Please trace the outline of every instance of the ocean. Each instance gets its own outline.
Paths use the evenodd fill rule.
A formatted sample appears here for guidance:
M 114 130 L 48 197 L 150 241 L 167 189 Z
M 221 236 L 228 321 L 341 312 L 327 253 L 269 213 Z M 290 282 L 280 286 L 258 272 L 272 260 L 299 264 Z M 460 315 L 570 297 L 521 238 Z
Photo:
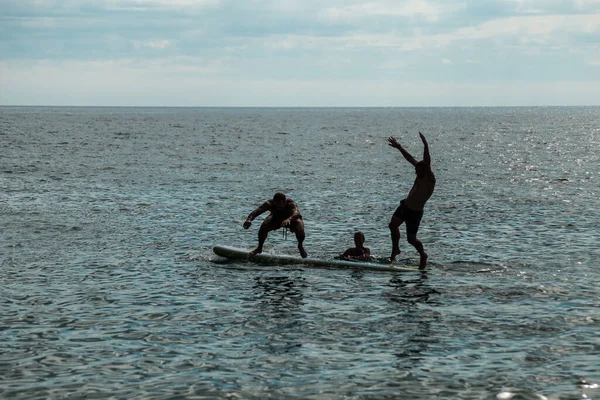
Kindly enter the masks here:
M 470 108 L 148 108 L 0 107 L 0 399 L 110 398 L 125 399 L 432 399 L 600 399 L 600 107 Z M 353 232 L 361 230 L 374 257 L 387 258 L 392 248 L 387 222 L 412 185 L 415 169 L 385 140 L 392 135 L 419 160 L 423 152 L 419 131 L 428 138 L 437 187 L 426 207 L 419 234 L 429 256 L 428 270 L 397 273 L 258 264 L 220 259 L 211 250 L 215 244 L 254 249 L 262 216 L 246 231 L 241 225 L 249 213 L 280 190 L 297 202 L 305 223 L 308 256 L 331 259 L 353 245 Z M 266 241 L 265 253 L 297 255 L 295 237 L 275 230 Z M 419 260 L 402 229 L 400 265 L 417 265 Z

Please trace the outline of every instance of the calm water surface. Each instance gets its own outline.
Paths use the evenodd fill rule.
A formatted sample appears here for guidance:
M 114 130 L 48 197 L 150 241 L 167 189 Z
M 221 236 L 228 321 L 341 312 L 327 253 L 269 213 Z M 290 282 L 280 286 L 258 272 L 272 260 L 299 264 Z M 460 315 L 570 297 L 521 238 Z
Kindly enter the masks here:
M 388 398 L 539 399 L 600 399 L 600 169 L 600 108 L 235 109 L 153 108 L 36 108 L 0 107 L 0 368 L 0 397 L 20 399 L 73 398 L 247 398 L 381 399 Z M 385 140 L 392 134 L 419 159 L 422 151 L 419 130 L 429 139 L 437 181 L 436 193 L 428 203 L 420 234 L 431 260 L 428 272 L 382 273 L 231 262 L 213 256 L 212 247 L 217 244 L 254 248 L 260 219 L 247 231 L 240 227 L 247 214 L 278 190 L 298 201 L 307 229 L 306 249 L 311 257 L 331 258 L 352 245 L 352 232 L 362 230 L 375 256 L 388 257 L 391 247 L 387 223 L 398 203 L 407 194 L 415 175 L 412 168 Z M 294 238 L 274 231 L 266 242 L 265 252 L 297 254 Z M 399 264 L 418 264 L 417 253 L 403 240 Z

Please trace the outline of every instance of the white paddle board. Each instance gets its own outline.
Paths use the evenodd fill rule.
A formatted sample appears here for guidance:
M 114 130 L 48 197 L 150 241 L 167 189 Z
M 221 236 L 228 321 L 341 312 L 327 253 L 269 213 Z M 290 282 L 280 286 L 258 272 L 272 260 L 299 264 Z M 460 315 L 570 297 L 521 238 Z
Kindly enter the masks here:
M 401 272 L 402 271 L 418 271 L 419 267 L 403 266 L 398 266 L 391 264 L 380 264 L 372 262 L 367 262 L 340 260 L 334 259 L 328 260 L 312 258 L 304 258 L 288 255 L 277 255 L 265 253 L 254 255 L 249 254 L 249 250 L 228 246 L 214 246 L 213 252 L 219 256 L 231 259 L 235 259 L 246 260 L 258 263 L 269 263 L 298 264 L 314 267 L 337 268 L 364 270 L 389 271 Z

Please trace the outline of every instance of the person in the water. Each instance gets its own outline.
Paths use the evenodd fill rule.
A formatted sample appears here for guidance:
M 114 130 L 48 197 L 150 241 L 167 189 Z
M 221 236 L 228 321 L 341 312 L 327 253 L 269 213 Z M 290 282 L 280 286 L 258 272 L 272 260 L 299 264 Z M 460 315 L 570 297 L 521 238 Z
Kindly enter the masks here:
M 258 247 L 249 253 L 253 255 L 262 253 L 264 244 L 269 232 L 282 228 L 286 228 L 295 233 L 298 243 L 298 249 L 302 258 L 307 258 L 307 253 L 302 245 L 305 238 L 304 225 L 301 215 L 295 202 L 291 198 L 287 198 L 284 193 L 278 192 L 273 196 L 273 199 L 265 201 L 262 205 L 249 214 L 243 225 L 244 229 L 248 229 L 255 218 L 268 210 L 270 213 L 264 220 L 259 228 L 258 237 Z
M 371 256 L 369 248 L 364 247 L 365 239 L 365 235 L 361 232 L 355 232 L 354 237 L 355 247 L 349 248 L 342 254 L 335 258 L 339 259 L 354 261 L 369 261 Z

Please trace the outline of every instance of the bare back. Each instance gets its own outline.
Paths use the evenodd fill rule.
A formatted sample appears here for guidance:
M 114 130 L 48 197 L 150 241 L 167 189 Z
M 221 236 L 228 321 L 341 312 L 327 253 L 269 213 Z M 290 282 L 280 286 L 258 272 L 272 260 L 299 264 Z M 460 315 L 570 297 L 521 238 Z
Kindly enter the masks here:
M 419 211 L 423 210 L 426 202 L 431 196 L 434 190 L 436 182 L 436 178 L 430 168 L 428 171 L 424 172 L 422 176 L 417 176 L 409 193 L 406 200 L 406 206 L 412 210 Z

